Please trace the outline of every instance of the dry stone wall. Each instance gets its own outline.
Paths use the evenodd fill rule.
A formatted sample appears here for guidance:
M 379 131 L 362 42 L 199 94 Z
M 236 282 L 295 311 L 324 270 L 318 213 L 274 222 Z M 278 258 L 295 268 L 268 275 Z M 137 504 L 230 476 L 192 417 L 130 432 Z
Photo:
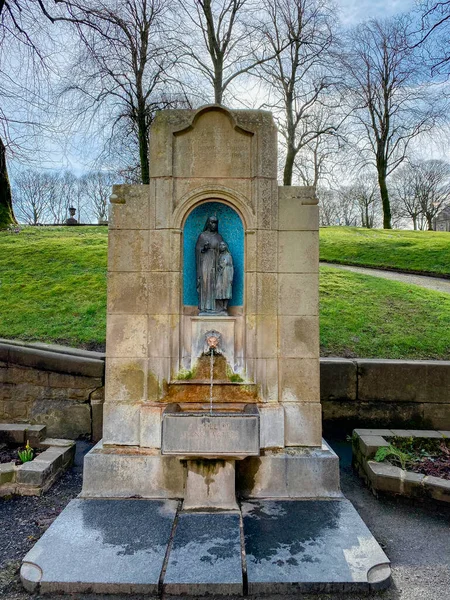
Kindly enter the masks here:
M 29 423 L 46 425 L 49 437 L 75 439 L 82 437 L 95 439 L 101 439 L 104 365 L 104 356 L 100 353 L 83 352 L 72 349 L 58 349 L 54 347 L 42 345 L 32 346 L 4 342 L 0 344 L 0 423 Z

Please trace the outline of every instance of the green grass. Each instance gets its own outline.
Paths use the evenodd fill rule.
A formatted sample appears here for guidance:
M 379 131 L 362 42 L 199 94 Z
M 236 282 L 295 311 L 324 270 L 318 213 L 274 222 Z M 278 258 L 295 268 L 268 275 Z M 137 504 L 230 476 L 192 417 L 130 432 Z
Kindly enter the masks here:
M 325 267 L 321 267 L 320 288 L 320 334 L 322 355 L 375 358 L 450 359 L 450 295 L 398 282 Z
M 105 341 L 107 227 L 53 227 L 23 228 L 20 233 L 0 232 L 0 336 L 25 340 L 61 343 L 81 347 L 93 347 Z
M 450 233 L 446 232 L 414 231 L 370 229 L 350 227 L 329 227 L 320 229 L 320 259 L 324 261 L 373 267 L 384 267 L 408 271 L 418 271 L 426 273 L 450 276 Z
M 105 341 L 107 227 L 45 227 L 23 229 L 20 233 L 0 232 L 0 337 L 34 341 L 61 343 L 77 347 L 96 348 Z M 321 271 L 321 343 L 322 355 L 425 359 L 429 358 L 450 359 L 450 295 L 391 281 L 323 267 Z

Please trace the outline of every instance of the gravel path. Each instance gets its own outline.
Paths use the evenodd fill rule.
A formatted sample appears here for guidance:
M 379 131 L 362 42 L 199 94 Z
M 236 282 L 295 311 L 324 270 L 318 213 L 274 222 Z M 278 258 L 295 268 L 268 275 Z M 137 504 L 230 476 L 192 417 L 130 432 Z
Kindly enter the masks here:
M 420 503 L 401 498 L 375 497 L 351 469 L 351 445 L 347 443 L 331 443 L 341 460 L 341 483 L 343 492 L 352 502 L 392 562 L 392 586 L 388 590 L 370 595 L 354 594 L 301 594 L 301 600 L 393 600 L 450 600 L 450 506 L 429 502 Z M 23 590 L 19 578 L 20 562 L 24 555 L 67 503 L 78 494 L 81 488 L 81 474 L 82 455 L 90 446 L 77 443 L 77 465 L 69 472 L 42 498 L 19 498 L 12 500 L 0 500 L 0 600 L 103 600 L 143 600 L 143 596 L 121 596 L 85 594 L 40 596 L 29 594 Z M 265 597 L 260 600 L 281 600 L 277 598 Z M 153 600 L 151 596 L 145 596 L 146 600 Z M 217 600 L 213 595 L 208 600 Z
M 333 268 L 349 271 L 366 275 L 374 276 L 416 285 L 433 290 L 450 294 L 450 280 L 448 279 L 427 276 L 401 273 L 386 270 L 360 267 L 346 265 L 342 265 L 334 263 L 320 262 L 320 265 Z

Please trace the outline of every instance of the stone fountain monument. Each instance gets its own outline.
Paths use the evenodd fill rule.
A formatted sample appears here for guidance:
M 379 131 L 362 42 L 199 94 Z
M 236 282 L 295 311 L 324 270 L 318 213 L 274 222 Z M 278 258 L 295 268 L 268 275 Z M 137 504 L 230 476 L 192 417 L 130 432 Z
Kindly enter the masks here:
M 28 589 L 45 591 L 156 592 L 171 594 L 257 594 L 309 589 L 375 588 L 389 581 L 389 562 L 349 502 L 340 494 L 338 458 L 322 440 L 319 384 L 318 249 L 318 207 L 313 188 L 277 186 L 277 132 L 270 113 L 210 105 L 197 110 L 161 111 L 151 127 L 150 152 L 151 177 L 149 186 L 114 186 L 109 226 L 106 380 L 103 440 L 85 457 L 83 490 L 27 556 L 22 567 L 22 580 Z M 96 570 L 86 557 L 62 568 L 59 548 L 72 545 L 72 556 L 81 556 L 76 545 L 84 535 L 92 542 L 89 552 L 102 567 Z

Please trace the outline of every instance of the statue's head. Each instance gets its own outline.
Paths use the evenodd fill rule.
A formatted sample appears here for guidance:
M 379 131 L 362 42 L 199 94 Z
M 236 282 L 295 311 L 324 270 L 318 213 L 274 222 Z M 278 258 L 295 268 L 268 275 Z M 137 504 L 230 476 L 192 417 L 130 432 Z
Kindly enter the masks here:
M 222 253 L 228 251 L 228 248 L 226 243 L 222 241 L 219 245 L 219 251 Z
M 215 216 L 209 216 L 207 220 L 204 229 L 204 231 L 218 232 L 218 218 Z

